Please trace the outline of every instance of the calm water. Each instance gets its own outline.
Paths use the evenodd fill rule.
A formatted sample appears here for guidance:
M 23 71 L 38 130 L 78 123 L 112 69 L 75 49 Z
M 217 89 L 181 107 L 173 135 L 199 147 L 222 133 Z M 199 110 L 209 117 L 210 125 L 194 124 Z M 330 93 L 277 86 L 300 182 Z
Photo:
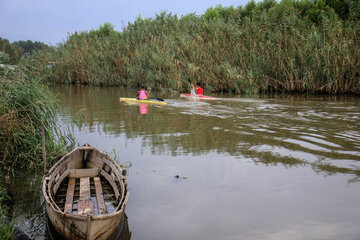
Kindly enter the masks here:
M 179 98 L 177 94 L 152 94 L 166 99 L 167 106 L 130 104 L 118 101 L 120 96 L 133 96 L 134 94 L 118 88 L 93 88 L 82 86 L 60 86 L 51 88 L 61 101 L 63 108 L 60 121 L 63 129 L 67 128 L 71 119 L 76 119 L 78 125 L 69 128 L 74 134 L 80 144 L 88 143 L 116 158 L 119 163 L 129 166 L 128 182 L 131 192 L 126 211 L 132 240 L 178 240 L 188 239 L 221 240 L 256 239 L 275 240 L 302 239 L 351 240 L 360 239 L 360 100 L 355 98 L 305 97 L 284 96 L 280 97 L 244 98 L 237 96 L 221 96 L 217 101 L 191 101 Z M 12 187 L 14 198 L 13 214 L 22 229 L 35 239 L 47 239 L 46 220 L 40 186 L 42 175 L 30 172 L 16 179 Z

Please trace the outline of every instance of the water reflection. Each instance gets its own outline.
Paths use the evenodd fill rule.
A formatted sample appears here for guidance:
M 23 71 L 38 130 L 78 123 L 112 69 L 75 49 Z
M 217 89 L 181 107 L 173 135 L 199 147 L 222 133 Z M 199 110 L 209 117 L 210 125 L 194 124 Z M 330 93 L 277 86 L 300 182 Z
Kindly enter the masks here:
M 148 104 L 144 104 L 143 103 L 139 104 L 139 110 L 140 114 L 145 115 L 143 114 L 148 114 L 149 111 L 148 106 L 149 108 Z
M 295 96 L 251 99 L 252 98 L 221 97 L 214 101 L 190 101 L 178 98 L 174 99 L 167 99 L 167 106 L 160 106 L 143 104 L 137 105 L 120 104 L 118 100 L 120 96 L 125 97 L 129 94 L 126 89 L 112 88 L 93 88 L 85 86 L 62 86 L 53 87 L 53 91 L 59 94 L 59 98 L 65 107 L 63 115 L 75 117 L 81 111 L 84 126 L 92 133 L 103 132 L 113 135 L 125 134 L 127 139 L 140 138 L 143 146 L 158 154 L 169 154 L 173 156 L 191 153 L 196 154 L 204 154 L 212 152 L 227 153 L 234 156 L 250 158 L 257 162 L 262 162 L 266 164 L 281 164 L 289 165 L 308 164 L 318 171 L 330 173 L 339 172 L 360 175 L 360 105 L 356 98 L 322 97 L 315 98 Z M 147 117 L 139 119 L 139 115 L 148 114 L 150 106 L 152 114 Z M 137 106 L 140 114 L 136 110 Z
M 18 224 L 21 223 L 18 227 L 32 239 L 44 239 L 45 230 L 46 228 L 45 215 L 44 200 L 41 191 L 41 187 L 42 172 L 19 171 L 13 176 L 10 184 L 0 183 L 7 191 L 10 197 L 10 201 L 8 206 L 10 215 L 9 218 Z

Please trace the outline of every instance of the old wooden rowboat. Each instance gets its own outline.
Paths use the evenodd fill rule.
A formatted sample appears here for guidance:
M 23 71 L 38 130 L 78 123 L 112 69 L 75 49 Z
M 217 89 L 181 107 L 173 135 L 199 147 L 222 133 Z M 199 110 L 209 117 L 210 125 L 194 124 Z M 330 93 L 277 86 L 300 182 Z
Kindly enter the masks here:
M 118 228 L 124 217 L 125 206 L 128 200 L 129 192 L 126 181 L 126 177 L 122 175 L 122 170 L 118 164 L 109 157 L 101 153 L 92 146 L 87 144 L 74 150 L 63 157 L 50 169 L 49 173 L 44 176 L 43 181 L 42 189 L 45 201 L 48 218 L 57 232 L 67 239 L 76 239 L 99 240 L 108 239 Z

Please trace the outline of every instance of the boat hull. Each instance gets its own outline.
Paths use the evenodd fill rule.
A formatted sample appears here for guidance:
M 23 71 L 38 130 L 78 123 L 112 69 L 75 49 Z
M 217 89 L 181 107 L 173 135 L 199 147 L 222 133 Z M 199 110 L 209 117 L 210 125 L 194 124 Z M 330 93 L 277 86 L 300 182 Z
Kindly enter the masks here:
M 136 98 L 120 98 L 120 101 L 130 102 L 139 103 L 156 104 L 162 105 L 166 105 L 166 102 L 154 100 L 148 99 L 139 100 Z
M 48 217 L 52 225 L 56 231 L 66 239 L 71 240 L 106 240 L 110 238 L 116 231 L 119 227 L 123 220 L 124 216 L 124 211 L 119 212 L 111 217 L 103 218 L 96 218 L 96 216 L 82 216 L 65 214 L 54 209 L 50 204 L 46 203 L 46 209 Z
M 200 99 L 211 100 L 215 100 L 218 98 L 204 95 L 196 95 L 181 93 L 180 96 L 181 97 L 195 99 Z

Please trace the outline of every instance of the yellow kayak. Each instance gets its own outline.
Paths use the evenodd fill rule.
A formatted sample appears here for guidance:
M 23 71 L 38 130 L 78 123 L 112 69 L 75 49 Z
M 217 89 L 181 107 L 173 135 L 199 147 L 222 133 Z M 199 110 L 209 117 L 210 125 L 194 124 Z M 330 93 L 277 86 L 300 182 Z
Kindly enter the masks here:
M 122 98 L 121 96 L 120 101 L 134 102 L 139 103 L 155 104 L 166 105 L 166 102 L 164 101 L 160 101 L 156 99 L 148 99 L 144 100 L 146 99 L 139 100 L 136 98 Z

